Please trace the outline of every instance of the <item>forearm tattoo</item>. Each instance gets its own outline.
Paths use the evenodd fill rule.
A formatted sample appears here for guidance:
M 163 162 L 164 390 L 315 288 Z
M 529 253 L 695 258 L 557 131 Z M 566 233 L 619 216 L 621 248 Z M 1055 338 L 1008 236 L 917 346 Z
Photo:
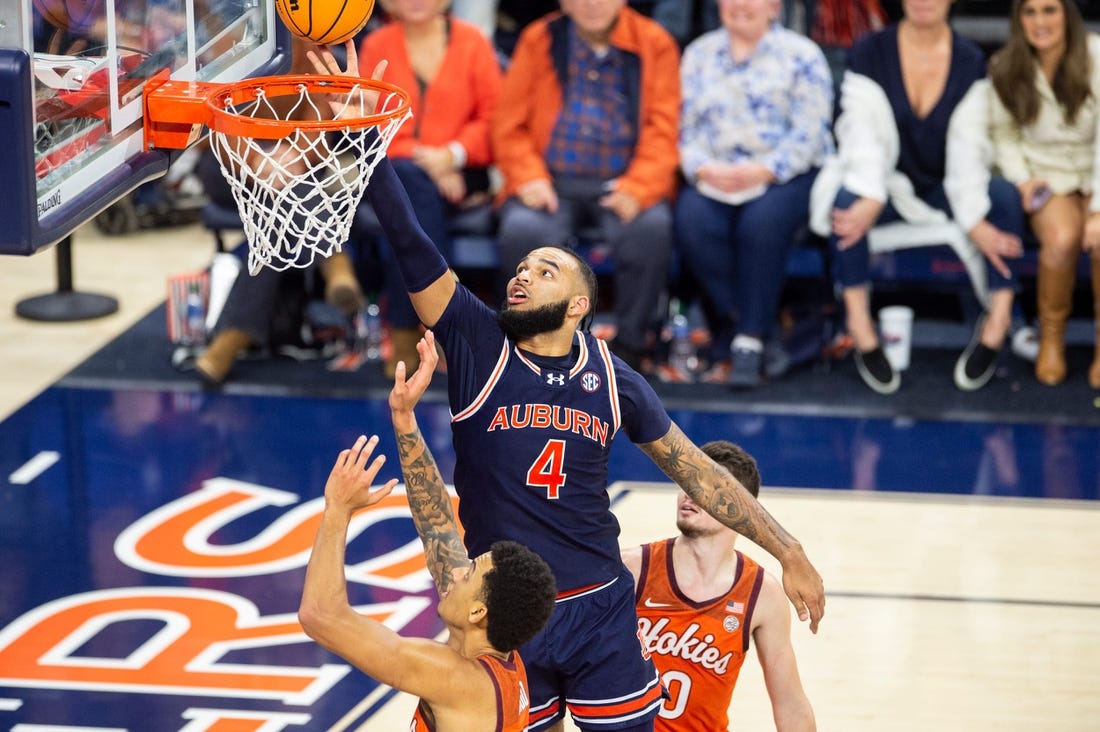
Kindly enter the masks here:
M 439 592 L 444 594 L 453 584 L 452 570 L 469 565 L 467 553 L 459 535 L 451 500 L 433 457 L 419 430 L 414 428 L 412 432 L 397 434 L 398 449 L 409 503 L 414 522 L 425 548 L 426 563 Z
M 713 461 L 687 438 L 675 423 L 665 436 L 647 446 L 646 451 L 659 467 L 689 495 L 693 501 L 725 525 L 753 541 L 778 558 L 782 552 L 796 542 L 731 474 Z

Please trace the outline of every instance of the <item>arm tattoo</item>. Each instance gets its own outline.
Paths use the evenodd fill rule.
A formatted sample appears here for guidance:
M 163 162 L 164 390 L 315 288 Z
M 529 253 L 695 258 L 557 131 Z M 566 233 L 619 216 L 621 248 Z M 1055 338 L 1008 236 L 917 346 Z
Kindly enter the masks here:
M 782 553 L 796 542 L 731 474 L 712 460 L 688 439 L 674 423 L 662 438 L 641 447 L 667 475 L 671 478 L 700 506 L 726 526 L 755 542 L 777 558 L 782 559 Z
M 426 563 L 439 592 L 444 594 L 453 584 L 452 570 L 469 565 L 467 553 L 460 538 L 450 496 L 447 492 L 435 461 L 418 428 L 414 427 L 413 432 L 396 434 L 402 470 L 405 481 L 408 500 L 415 525 L 425 548 Z

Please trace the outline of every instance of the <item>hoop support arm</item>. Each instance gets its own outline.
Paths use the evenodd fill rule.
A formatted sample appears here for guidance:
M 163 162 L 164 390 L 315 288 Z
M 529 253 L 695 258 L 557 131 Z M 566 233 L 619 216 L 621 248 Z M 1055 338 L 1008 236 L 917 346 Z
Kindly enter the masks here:
M 143 91 L 143 124 L 145 145 L 147 149 L 160 148 L 184 149 L 196 141 L 203 126 L 209 124 L 213 116 L 212 110 L 206 103 L 208 96 L 223 84 L 204 82 L 171 80 L 168 69 L 164 69 L 146 82 Z

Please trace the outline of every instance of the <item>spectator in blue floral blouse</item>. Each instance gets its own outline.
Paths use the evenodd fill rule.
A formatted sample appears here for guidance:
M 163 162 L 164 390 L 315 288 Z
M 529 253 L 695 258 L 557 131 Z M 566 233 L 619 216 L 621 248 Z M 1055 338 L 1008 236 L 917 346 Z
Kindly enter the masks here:
M 704 378 L 743 387 L 757 386 L 763 378 L 763 347 L 775 319 L 788 254 L 794 235 L 807 223 L 809 194 L 817 168 L 832 150 L 831 123 L 833 88 L 829 67 L 818 45 L 776 23 L 779 0 L 718 0 L 722 27 L 701 36 L 686 48 L 681 63 L 682 103 L 680 142 L 681 167 L 690 185 L 680 193 L 676 213 L 677 236 L 684 262 L 701 287 L 713 339 L 712 366 Z

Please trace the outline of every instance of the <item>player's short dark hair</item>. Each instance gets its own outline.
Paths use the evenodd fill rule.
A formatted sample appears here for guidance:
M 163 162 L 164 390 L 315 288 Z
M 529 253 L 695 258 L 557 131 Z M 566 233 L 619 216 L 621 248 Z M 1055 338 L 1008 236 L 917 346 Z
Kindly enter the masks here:
M 517 649 L 528 641 L 543 628 L 553 612 L 557 592 L 554 577 L 545 561 L 527 547 L 512 541 L 497 541 L 491 547 L 492 569 L 484 575 L 482 597 L 487 609 L 487 634 L 490 644 L 499 651 L 507 652 Z
M 589 298 L 589 311 L 584 318 L 589 319 L 594 315 L 597 306 L 598 290 L 598 286 L 597 277 L 592 268 L 584 257 L 572 250 L 564 247 L 548 247 L 559 250 L 570 256 L 576 262 L 586 292 Z
M 717 463 L 728 470 L 754 497 L 758 497 L 761 481 L 757 464 L 754 458 L 742 448 L 736 444 L 725 440 L 716 440 L 700 446 L 705 454 Z

